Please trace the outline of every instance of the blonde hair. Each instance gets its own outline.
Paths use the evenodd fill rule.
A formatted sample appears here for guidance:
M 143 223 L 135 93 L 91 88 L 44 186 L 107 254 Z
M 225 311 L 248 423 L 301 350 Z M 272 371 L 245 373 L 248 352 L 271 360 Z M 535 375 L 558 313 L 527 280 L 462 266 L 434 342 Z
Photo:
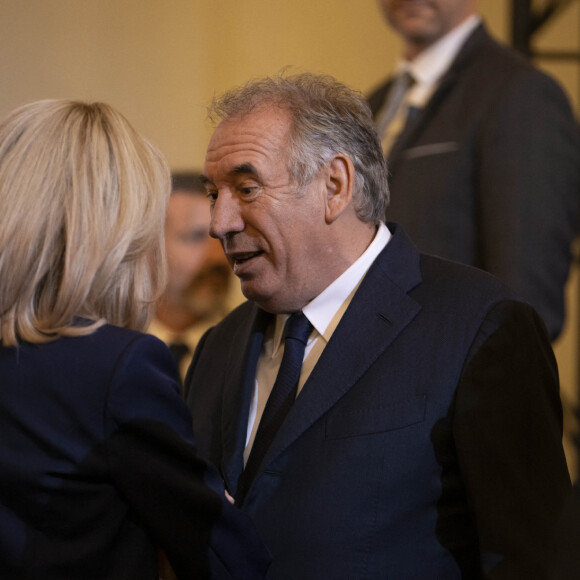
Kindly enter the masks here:
M 19 339 L 39 344 L 63 336 L 87 335 L 105 323 L 141 330 L 146 328 L 154 300 L 159 296 L 165 283 L 166 267 L 163 243 L 165 208 L 170 190 L 169 170 L 160 152 L 137 133 L 122 115 L 106 104 L 63 100 L 46 100 L 29 104 L 12 112 L 0 124 L 0 339 L 5 346 L 16 345 Z

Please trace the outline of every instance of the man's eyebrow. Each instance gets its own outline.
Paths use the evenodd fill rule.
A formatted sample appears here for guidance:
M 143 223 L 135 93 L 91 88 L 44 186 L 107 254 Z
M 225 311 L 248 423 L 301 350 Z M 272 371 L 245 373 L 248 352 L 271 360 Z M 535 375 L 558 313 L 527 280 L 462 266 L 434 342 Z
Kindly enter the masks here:
M 250 162 L 246 162 L 236 166 L 231 170 L 231 174 L 238 175 L 247 174 L 257 178 L 259 177 L 259 173 L 256 167 Z M 199 179 L 203 187 L 213 185 L 213 181 L 207 176 L 202 174 Z
M 256 167 L 251 163 L 247 162 L 242 164 L 241 164 L 234 167 L 232 173 L 235 174 L 248 174 L 255 177 L 259 177 L 259 173 Z

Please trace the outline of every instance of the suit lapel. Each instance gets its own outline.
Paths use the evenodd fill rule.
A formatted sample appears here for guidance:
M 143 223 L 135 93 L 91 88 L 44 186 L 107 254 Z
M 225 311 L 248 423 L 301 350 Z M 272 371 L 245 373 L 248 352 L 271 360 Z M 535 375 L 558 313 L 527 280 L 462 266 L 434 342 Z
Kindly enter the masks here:
M 398 226 L 394 226 L 395 232 L 389 244 L 379 256 L 365 277 L 353 299 L 278 433 L 264 459 L 261 470 L 267 465 L 335 404 L 346 393 L 352 388 L 371 365 L 389 346 L 420 310 L 420 305 L 408 296 L 408 291 L 420 282 L 419 255 Z M 349 362 L 344 365 L 345 357 Z
M 456 83 L 463 68 L 469 65 L 474 52 L 485 49 L 485 44 L 492 41 L 484 27 L 481 23 L 476 27 L 459 52 L 449 69 L 442 77 L 436 90 L 424 108 L 418 112 L 415 118 L 406 126 L 393 145 L 388 157 L 389 170 L 393 171 L 402 158 L 405 150 L 417 142 L 418 137 L 423 131 L 425 127 L 437 113 L 440 104 Z
M 250 406 L 254 390 L 257 362 L 262 348 L 265 331 L 272 316 L 254 306 L 247 318 L 247 324 L 240 324 L 232 341 L 234 345 L 246 345 L 246 349 L 234 348 L 228 361 L 225 379 L 223 399 L 222 432 L 223 439 L 222 454 L 222 473 L 230 493 L 235 493 L 239 476 L 243 469 L 243 454 L 245 446 Z

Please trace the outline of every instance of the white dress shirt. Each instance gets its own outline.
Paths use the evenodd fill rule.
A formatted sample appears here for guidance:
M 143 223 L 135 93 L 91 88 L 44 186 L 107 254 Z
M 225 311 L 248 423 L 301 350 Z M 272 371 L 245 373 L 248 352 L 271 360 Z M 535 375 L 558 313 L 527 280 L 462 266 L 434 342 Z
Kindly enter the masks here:
M 441 78 L 449 68 L 468 37 L 481 21 L 480 16 L 472 15 L 431 46 L 417 55 L 413 61 L 402 60 L 397 65 L 397 74 L 409 71 L 415 82 L 410 90 L 406 101 L 408 106 L 412 107 L 421 108 L 425 106 L 437 87 Z
M 385 224 L 381 223 L 371 243 L 362 255 L 340 276 L 318 296 L 305 306 L 302 310 L 314 328 L 307 342 L 298 388 L 299 393 L 321 355 L 325 347 L 341 319 L 358 287 L 371 265 L 390 240 L 391 234 Z M 284 351 L 283 333 L 288 314 L 278 314 L 265 336 L 261 354 L 258 361 L 255 386 L 250 408 L 244 462 L 247 461 L 264 408 L 274 384 Z

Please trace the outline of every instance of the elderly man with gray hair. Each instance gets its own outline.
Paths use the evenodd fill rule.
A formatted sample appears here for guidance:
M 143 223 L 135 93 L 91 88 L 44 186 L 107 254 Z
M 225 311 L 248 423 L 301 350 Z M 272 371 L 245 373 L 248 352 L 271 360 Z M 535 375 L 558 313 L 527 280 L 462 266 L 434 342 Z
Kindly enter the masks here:
M 314 580 L 489 577 L 538 578 L 552 551 L 549 533 L 570 483 L 561 443 L 561 413 L 556 366 L 544 325 L 534 310 L 486 272 L 418 253 L 399 225 L 383 222 L 388 196 L 385 161 L 369 110 L 362 96 L 330 77 L 307 74 L 261 79 L 229 92 L 213 103 L 212 114 L 218 122 L 207 151 L 203 178 L 212 203 L 210 234 L 219 239 L 248 300 L 201 338 L 186 380 L 186 396 L 192 412 L 200 452 L 218 468 L 238 506 L 253 517 L 274 559 L 267 578 Z

